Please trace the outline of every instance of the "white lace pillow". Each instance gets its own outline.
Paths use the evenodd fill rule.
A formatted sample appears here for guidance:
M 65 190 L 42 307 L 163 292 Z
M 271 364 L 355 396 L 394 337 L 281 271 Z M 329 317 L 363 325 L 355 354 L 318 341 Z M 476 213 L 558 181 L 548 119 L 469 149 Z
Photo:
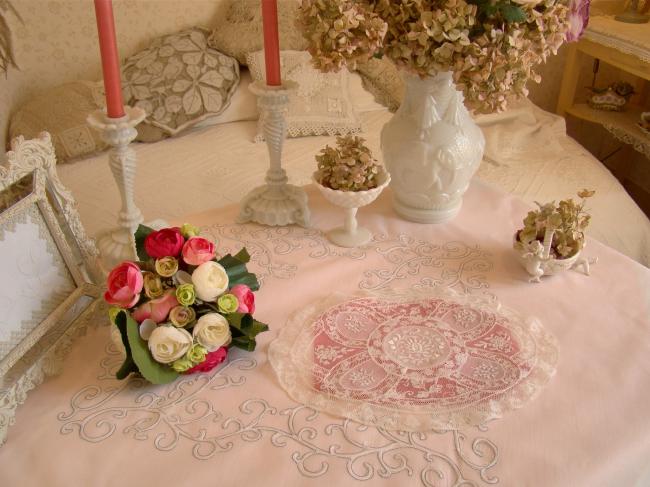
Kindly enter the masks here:
M 345 69 L 338 73 L 322 73 L 311 66 L 311 55 L 305 51 L 289 51 L 281 51 L 281 74 L 283 79 L 297 82 L 299 86 L 296 92 L 290 96 L 290 101 L 286 118 L 288 126 L 288 137 L 296 137 L 314 135 L 343 135 L 361 132 L 360 122 L 354 110 L 349 88 L 349 74 Z M 265 81 L 265 64 L 263 51 L 259 51 L 247 55 L 248 66 L 254 80 Z M 263 116 L 261 114 L 258 126 L 258 132 L 254 141 L 265 140 L 262 132 Z
M 123 90 L 126 104 L 139 106 L 147 112 L 147 122 L 172 136 L 193 125 L 209 117 L 218 115 L 227 108 L 239 82 L 239 66 L 237 60 L 207 46 L 207 32 L 199 28 L 193 28 L 186 31 L 155 39 L 148 48 L 132 56 L 125 61 L 122 69 Z

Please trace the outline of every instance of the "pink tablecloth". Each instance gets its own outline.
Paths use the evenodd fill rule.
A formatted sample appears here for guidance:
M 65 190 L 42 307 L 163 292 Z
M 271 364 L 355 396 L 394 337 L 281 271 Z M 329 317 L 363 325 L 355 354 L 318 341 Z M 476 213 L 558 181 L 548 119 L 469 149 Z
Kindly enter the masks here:
M 112 378 L 121 358 L 110 342 L 108 326 L 92 329 L 74 345 L 62 374 L 32 392 L 17 414 L 17 424 L 10 429 L 7 444 L 0 449 L 0 486 L 45 486 L 161 485 L 214 486 L 257 485 L 352 485 L 357 480 L 370 480 L 372 485 L 396 485 L 552 487 L 650 486 L 650 270 L 591 240 L 585 254 L 600 257 L 590 277 L 572 271 L 544 280 L 542 284 L 529 284 L 511 249 L 511 237 L 527 210 L 519 201 L 476 183 L 469 190 L 461 213 L 452 223 L 436 226 L 410 224 L 396 217 L 390 206 L 388 193 L 359 213 L 360 222 L 374 232 L 374 240 L 363 249 L 345 250 L 329 244 L 318 230 L 233 224 L 237 209 L 232 207 L 187 218 L 217 240 L 222 252 L 246 245 L 253 256 L 253 268 L 263 279 L 256 316 L 270 324 L 271 331 L 260 337 L 256 353 L 233 352 L 227 364 L 211 374 L 191 376 L 167 386 L 151 387 L 138 380 L 121 382 Z M 369 428 L 304 408 L 290 400 L 279 385 L 265 354 L 269 344 L 292 312 L 335 291 L 413 287 L 449 286 L 459 291 L 492 295 L 509 307 L 539 318 L 559 340 L 560 356 L 556 375 L 535 401 L 480 430 L 402 434 Z M 310 191 L 314 229 L 328 229 L 341 221 L 341 213 Z

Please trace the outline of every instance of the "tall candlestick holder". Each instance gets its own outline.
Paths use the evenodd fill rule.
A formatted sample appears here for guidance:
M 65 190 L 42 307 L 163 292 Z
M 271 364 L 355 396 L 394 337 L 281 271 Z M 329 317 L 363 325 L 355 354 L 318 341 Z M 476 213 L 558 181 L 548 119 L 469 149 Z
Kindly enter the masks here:
M 142 213 L 136 205 L 134 199 L 134 187 L 136 167 L 136 153 L 129 145 L 137 135 L 136 126 L 145 118 L 146 114 L 141 108 L 125 106 L 125 116 L 118 118 L 109 118 L 101 109 L 90 114 L 87 119 L 87 123 L 99 132 L 103 140 L 112 147 L 109 152 L 109 165 L 121 195 L 122 206 L 118 218 L 118 227 L 100 235 L 97 240 L 97 245 L 101 255 L 101 260 L 105 271 L 126 260 L 137 260 L 135 245 L 133 234 L 143 220 Z
M 310 217 L 307 195 L 302 188 L 289 184 L 286 172 L 281 166 L 282 147 L 287 131 L 287 125 L 285 117 L 290 93 L 297 89 L 297 83 L 290 81 L 285 81 L 279 86 L 269 86 L 262 82 L 257 81 L 250 85 L 250 89 L 257 97 L 258 105 L 263 122 L 263 130 L 270 157 L 270 167 L 266 175 L 264 185 L 253 189 L 241 202 L 240 208 L 239 221 L 243 223 L 251 221 L 272 226 L 295 224 L 308 227 L 310 222 Z

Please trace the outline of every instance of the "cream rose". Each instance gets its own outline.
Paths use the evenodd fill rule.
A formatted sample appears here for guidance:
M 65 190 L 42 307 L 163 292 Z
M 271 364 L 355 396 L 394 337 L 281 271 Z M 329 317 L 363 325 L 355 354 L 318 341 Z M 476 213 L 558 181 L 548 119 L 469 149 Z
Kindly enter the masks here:
M 185 355 L 192 345 L 193 341 L 192 335 L 184 329 L 171 326 L 159 326 L 152 331 L 148 341 L 149 349 L 153 357 L 157 362 L 167 364 L 171 363 Z
M 227 346 L 231 340 L 230 328 L 227 320 L 221 315 L 217 313 L 209 313 L 200 317 L 193 329 L 193 335 L 197 342 L 206 348 L 208 352 L 214 351 L 223 346 Z
M 192 283 L 194 286 L 197 297 L 203 301 L 209 302 L 213 302 L 228 289 L 229 281 L 228 276 L 224 268 L 219 264 L 213 261 L 208 261 L 198 266 L 192 274 Z

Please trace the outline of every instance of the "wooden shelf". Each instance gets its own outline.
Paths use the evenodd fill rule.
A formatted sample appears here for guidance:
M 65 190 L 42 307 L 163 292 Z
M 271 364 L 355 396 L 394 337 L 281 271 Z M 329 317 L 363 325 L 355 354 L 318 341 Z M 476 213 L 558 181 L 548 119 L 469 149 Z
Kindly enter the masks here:
M 581 103 L 572 105 L 566 109 L 567 113 L 577 118 L 602 125 L 607 130 L 618 139 L 626 143 L 633 145 L 635 149 L 644 154 L 650 158 L 650 135 L 645 134 L 637 124 L 640 120 L 640 115 L 643 108 L 633 105 L 626 106 L 626 110 L 622 112 L 616 112 L 593 109 L 585 103 Z

